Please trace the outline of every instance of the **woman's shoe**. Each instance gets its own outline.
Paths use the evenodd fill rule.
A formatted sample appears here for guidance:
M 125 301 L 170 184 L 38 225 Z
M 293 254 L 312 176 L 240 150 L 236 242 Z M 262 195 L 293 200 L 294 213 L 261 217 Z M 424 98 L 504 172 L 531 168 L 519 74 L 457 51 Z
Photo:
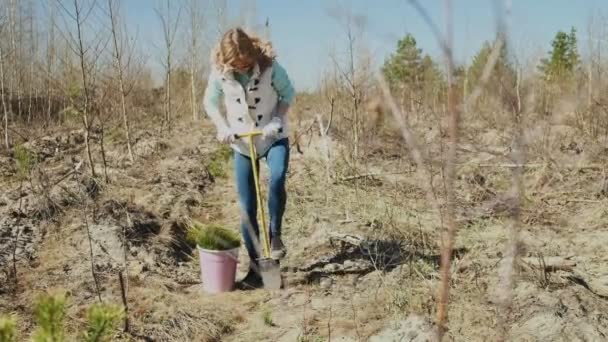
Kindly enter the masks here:
M 263 287 L 263 282 L 261 276 L 255 271 L 251 269 L 250 269 L 245 277 L 236 284 L 237 289 L 243 290 L 258 289 Z
M 281 239 L 280 236 L 276 236 L 278 237 L 273 237 L 271 241 L 271 255 L 272 259 L 277 260 L 279 260 L 285 257 L 286 253 L 286 248 Z

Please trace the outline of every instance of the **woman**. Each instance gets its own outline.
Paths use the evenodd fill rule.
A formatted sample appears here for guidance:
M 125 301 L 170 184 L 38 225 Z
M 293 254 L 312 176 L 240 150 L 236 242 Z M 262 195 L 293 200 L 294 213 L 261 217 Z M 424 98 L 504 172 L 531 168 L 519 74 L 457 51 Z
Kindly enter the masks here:
M 289 146 L 286 115 L 294 98 L 295 91 L 284 68 L 277 62 L 271 44 L 247 33 L 242 28 L 234 28 L 224 34 L 212 55 L 212 66 L 204 97 L 205 110 L 217 129 L 217 137 L 221 142 L 230 144 L 234 152 L 235 177 L 241 209 L 241 231 L 251 262 L 249 272 L 241 283 L 254 287 L 262 286 L 261 278 L 257 270 L 259 232 L 255 189 L 247 139 L 236 139 L 235 135 L 257 130 L 263 133 L 255 139 L 257 156 L 253 156 L 256 160 L 265 159 L 270 170 L 268 205 L 270 220 L 271 255 L 275 260 L 285 257 L 286 250 L 281 237 L 281 228 L 286 200 L 285 182 L 289 158 Z M 223 96 L 226 113 L 222 115 L 219 108 Z

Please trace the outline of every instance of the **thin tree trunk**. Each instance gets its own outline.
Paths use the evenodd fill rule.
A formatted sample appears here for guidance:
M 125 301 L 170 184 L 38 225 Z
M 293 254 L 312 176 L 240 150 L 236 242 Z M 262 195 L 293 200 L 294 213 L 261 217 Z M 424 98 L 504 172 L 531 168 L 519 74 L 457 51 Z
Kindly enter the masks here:
M 101 124 L 100 141 L 100 146 L 103 165 L 104 171 L 104 175 L 105 183 L 109 185 L 109 179 L 107 171 L 107 163 L 104 144 L 105 131 L 105 127 L 104 123 Z
M 47 118 L 49 125 L 52 120 L 52 83 L 51 81 L 52 77 L 53 65 L 55 54 L 55 35 L 55 9 L 54 2 L 51 2 L 50 25 L 49 23 L 47 42 L 47 66 L 46 70 L 47 78 Z
M 34 22 L 34 10 L 33 1 L 29 0 L 28 4 L 29 18 L 30 40 L 31 38 L 30 47 L 30 64 L 29 77 L 28 106 L 28 122 L 31 122 L 32 116 L 34 88 L 34 65 L 36 61 L 37 51 L 35 39 Z
M 164 98 L 165 106 L 165 122 L 167 126 L 168 130 L 171 130 L 171 58 L 171 54 L 172 53 L 168 52 L 167 57 L 168 57 L 167 62 L 166 81 L 165 100 Z
M 86 200 L 84 200 L 82 208 L 84 224 L 86 231 L 88 239 L 89 245 L 90 259 L 91 271 L 95 286 L 98 299 L 101 304 L 102 301 L 100 288 L 99 283 L 95 269 L 95 259 L 93 251 L 93 245 L 92 238 L 86 212 L 87 210 Z
M 467 71 L 465 71 L 465 77 L 463 87 L 463 103 L 467 102 L 464 100 L 468 97 L 468 93 L 469 89 L 468 90 L 469 84 L 469 72 Z M 468 112 L 468 108 L 464 108 L 465 112 L 465 114 L 467 110 Z
M 50 124 L 52 120 L 52 112 L 51 110 L 52 104 L 51 95 L 52 97 L 51 90 L 51 83 L 49 79 L 47 82 L 47 120 L 48 124 Z M 50 79 L 50 73 L 47 73 L 47 75 Z
M 41 112 L 42 106 L 41 108 L 40 101 L 41 99 L 39 95 L 40 89 L 38 85 L 37 84 L 34 86 L 34 90 L 33 99 L 34 99 L 33 103 L 34 109 L 39 112 L 38 113 L 39 119 L 42 119 L 41 114 L 42 110 Z
M 7 16 L 9 20 L 9 37 L 11 46 L 9 55 L 10 57 L 9 63 L 11 64 L 12 72 L 11 83 L 9 87 L 9 101 L 10 107 L 11 119 L 14 123 L 15 116 L 21 114 L 18 110 L 16 114 L 13 105 L 13 98 L 15 97 L 18 99 L 19 94 L 18 89 L 18 69 L 16 53 L 17 54 L 16 48 L 15 35 L 14 0 L 9 0 L 9 5 L 7 9 Z
M 12 259 L 12 263 L 13 291 L 13 295 L 17 295 L 18 283 L 17 259 L 17 251 L 19 244 L 19 239 L 23 229 L 19 226 L 19 222 L 14 226 L 17 227 L 17 232 L 15 235 L 13 243 Z M 19 191 L 21 191 L 23 181 L 21 181 Z M 21 211 L 17 219 L 19 221 L 21 217 Z M 22 200 L 20 198 L 20 203 Z
M 8 110 L 5 97 L 5 82 L 4 65 L 3 52 L 1 46 L 0 47 L 0 91 L 0 95 L 3 109 L 4 117 L 4 140 L 7 151 L 10 150 L 9 136 L 8 131 Z
M 21 11 L 20 4 L 25 1 L 21 0 L 17 7 L 19 22 L 19 34 L 17 39 L 18 43 L 19 59 L 23 65 L 21 66 L 20 73 L 20 94 L 21 92 L 20 101 L 20 111 L 23 117 L 25 117 L 27 109 L 26 94 L 28 90 L 27 81 L 27 75 L 29 70 L 24 62 L 27 61 L 27 54 L 24 50 L 25 37 L 24 18 Z
M 594 57 L 590 56 L 590 60 L 588 64 L 588 93 L 587 102 L 588 108 L 591 108 L 592 104 L 593 96 L 593 77 L 592 72 L 593 68 L 593 58 Z
M 85 51 L 82 36 L 82 26 L 80 8 L 78 4 L 78 0 L 74 0 L 75 15 L 77 30 L 78 46 L 79 60 L 80 58 L 81 78 L 84 95 L 84 102 L 82 116 L 83 114 L 83 122 L 85 130 L 85 145 L 87 153 L 89 165 L 93 177 L 96 177 L 95 166 L 94 164 L 90 146 L 90 123 L 88 115 L 89 96 L 89 92 L 85 62 Z
M 519 66 L 517 70 L 516 86 L 517 106 L 517 113 L 521 113 L 522 109 L 521 96 L 521 84 L 522 74 L 522 70 Z
M 197 109 L 196 87 L 195 80 L 195 76 L 194 71 L 191 75 L 191 101 L 192 117 L 194 121 L 198 120 Z
M 354 125 L 354 150 L 353 152 L 354 160 L 358 160 L 359 152 L 359 127 L 360 123 L 358 107 L 358 92 L 359 90 L 357 84 L 354 56 L 354 39 L 351 28 L 349 23 L 348 31 L 347 36 L 348 34 L 349 51 L 350 65 L 349 65 L 351 87 L 352 92 L 351 94 L 353 103 Z
M 165 119 L 164 120 L 165 124 L 170 131 L 171 128 L 172 121 L 171 98 L 171 85 L 172 65 L 173 53 L 172 49 L 175 36 L 180 19 L 181 8 L 179 7 L 175 21 L 172 20 L 171 11 L 171 2 L 168 0 L 166 2 L 166 10 L 165 14 L 158 10 L 157 13 L 161 21 L 163 31 L 166 53 L 164 60 L 163 59 L 165 70 L 165 87 L 164 110 Z
M 34 76 L 33 78 L 34 72 L 34 62 L 32 61 L 30 65 L 30 82 L 28 94 L 28 123 L 30 123 L 32 118 L 33 97 L 34 89 L 33 82 Z
M 22 69 L 21 61 L 22 57 L 22 41 L 21 37 L 22 29 L 22 22 L 20 14 L 19 17 L 19 27 L 18 34 L 20 35 L 18 41 L 20 46 L 14 45 L 15 49 L 15 61 L 16 69 L 15 67 L 16 79 L 17 104 L 18 108 L 17 112 L 20 119 L 22 119 L 23 112 L 22 107 Z M 13 16 L 13 20 L 17 20 L 17 5 L 14 0 L 11 0 L 12 5 L 14 13 Z M 17 33 L 14 33 L 13 38 L 13 44 L 15 44 L 15 41 Z
M 197 110 L 196 85 L 195 71 L 195 67 L 196 69 L 195 62 L 196 64 L 194 56 L 192 59 L 192 69 L 190 77 L 191 89 L 191 102 L 192 118 L 195 122 L 198 119 Z
M 121 297 L 124 309 L 124 326 L 123 331 L 127 333 L 130 331 L 129 318 L 129 311 L 127 299 L 126 284 L 125 286 L 126 281 L 124 279 L 123 272 L 119 270 L 119 281 L 121 292 Z M 128 279 L 128 274 L 127 277 Z
M 135 158 L 133 152 L 131 138 L 130 129 L 130 125 L 127 113 L 126 104 L 126 98 L 123 79 L 122 72 L 121 70 L 119 78 L 119 86 L 121 94 L 121 107 L 123 119 L 123 123 L 125 131 L 125 135 L 127 143 L 128 152 L 131 162 L 135 162 Z
M 588 36 L 589 58 L 587 72 L 588 89 L 587 98 L 587 106 L 590 110 L 592 105 L 593 91 L 593 74 L 592 76 L 593 68 L 593 55 L 594 53 L 593 48 L 594 44 L 593 39 L 593 31 L 592 27 L 593 23 L 593 17 L 588 25 Z
M 602 39 L 598 39 L 597 42 L 597 67 L 596 88 L 600 94 L 602 91 L 602 68 L 601 64 L 602 60 L 602 52 L 601 47 Z
M 450 282 L 451 276 L 450 269 L 454 240 L 457 231 L 455 193 L 454 183 L 456 170 L 456 157 L 459 134 L 460 114 L 456 104 L 456 100 L 454 88 L 454 70 L 452 50 L 453 45 L 452 8 L 452 0 L 445 0 L 446 13 L 446 42 L 447 50 L 446 54 L 447 74 L 447 80 L 448 84 L 447 95 L 449 122 L 449 135 L 450 135 L 448 152 L 446 160 L 445 181 L 446 194 L 447 198 L 446 212 L 447 216 L 447 231 L 443 232 L 442 236 L 440 276 L 441 276 L 441 283 L 438 298 L 437 313 L 438 341 L 441 341 L 447 329 L 448 307 Z
M 117 20 L 112 0 L 108 0 L 109 13 L 111 22 L 112 34 L 114 49 L 114 56 L 116 64 L 118 76 L 120 96 L 121 96 L 121 110 L 123 119 L 123 123 L 129 156 L 131 162 L 134 162 L 135 158 L 132 150 L 132 146 L 130 134 L 130 127 L 126 107 L 126 94 L 124 84 L 124 79 L 122 57 L 122 50 L 117 37 Z
M 198 60 L 198 53 L 197 49 L 198 47 L 199 21 L 198 11 L 197 0 L 191 0 L 190 7 L 191 39 L 191 68 L 190 73 L 191 95 L 191 104 L 192 118 L 195 122 L 198 118 L 197 100 L 196 95 L 197 95 L 196 88 L 196 76 Z

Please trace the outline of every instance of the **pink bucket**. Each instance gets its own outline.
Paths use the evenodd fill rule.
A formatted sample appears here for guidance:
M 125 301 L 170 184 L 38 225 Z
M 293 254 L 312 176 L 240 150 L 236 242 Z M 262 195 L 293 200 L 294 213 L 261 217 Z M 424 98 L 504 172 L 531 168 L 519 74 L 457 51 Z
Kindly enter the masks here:
M 198 249 L 200 258 L 201 276 L 204 291 L 210 293 L 219 293 L 233 290 L 235 284 L 236 270 L 238 259 L 238 254 L 239 248 L 221 251 L 203 249 L 199 247 Z

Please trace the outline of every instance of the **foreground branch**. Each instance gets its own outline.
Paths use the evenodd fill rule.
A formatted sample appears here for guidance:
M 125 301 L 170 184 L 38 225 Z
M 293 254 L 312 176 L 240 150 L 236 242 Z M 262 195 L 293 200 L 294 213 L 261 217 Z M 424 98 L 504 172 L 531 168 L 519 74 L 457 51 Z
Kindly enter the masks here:
M 455 201 L 455 193 L 454 184 L 456 168 L 456 158 L 459 136 L 460 112 L 456 105 L 456 101 L 454 79 L 454 68 L 452 52 L 452 4 L 451 0 L 446 0 L 446 28 L 447 34 L 445 56 L 447 67 L 447 74 L 448 90 L 447 95 L 449 123 L 448 129 L 450 138 L 448 152 L 446 160 L 445 179 L 444 178 L 447 200 L 446 214 L 447 222 L 447 230 L 443 230 L 441 245 L 441 263 L 440 267 L 441 283 L 439 290 L 437 306 L 437 315 L 436 320 L 438 328 L 437 335 L 440 342 L 447 330 L 448 301 L 451 275 L 450 270 L 453 246 L 458 227 L 456 222 Z

